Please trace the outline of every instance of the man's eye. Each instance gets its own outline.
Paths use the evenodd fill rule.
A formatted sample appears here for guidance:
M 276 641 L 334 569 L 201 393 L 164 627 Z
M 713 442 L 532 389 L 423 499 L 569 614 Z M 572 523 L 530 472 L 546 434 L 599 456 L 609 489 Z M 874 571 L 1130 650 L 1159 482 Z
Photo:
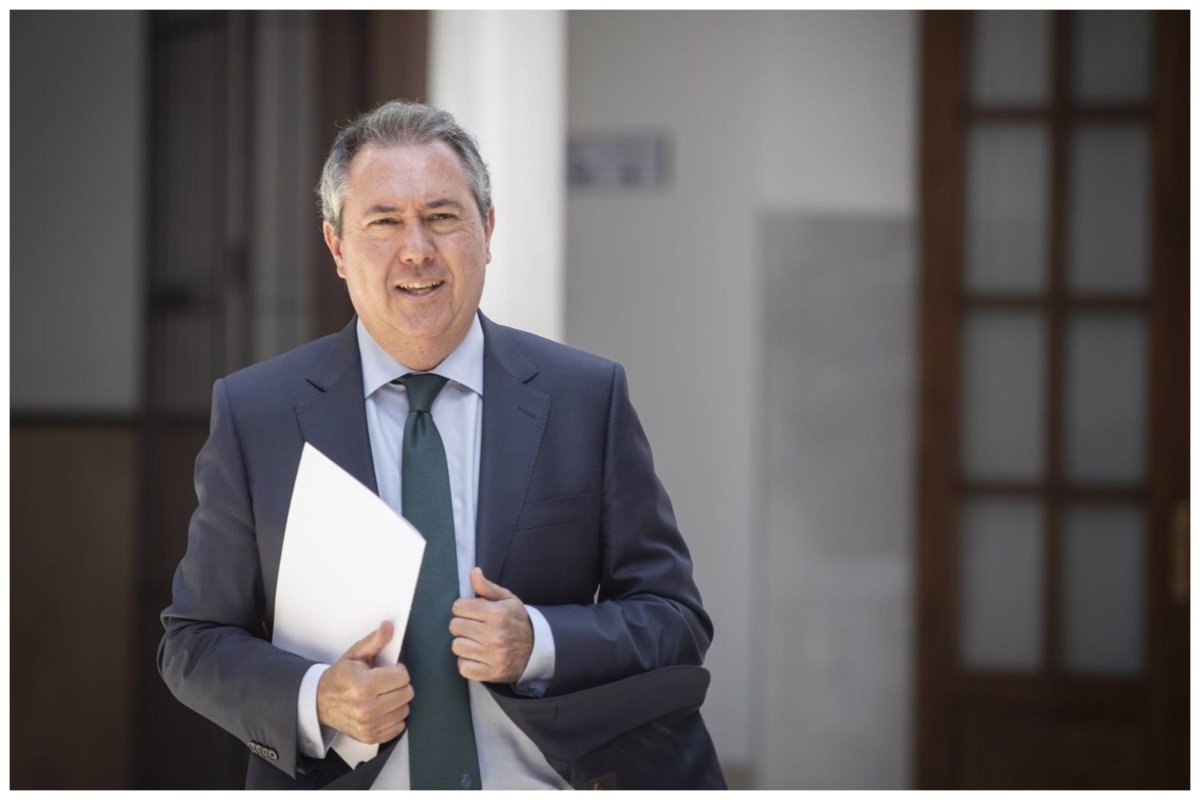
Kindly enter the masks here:
M 374 225 L 390 225 L 395 224 L 396 220 L 389 218 L 382 218 L 374 220 L 369 224 Z
M 429 222 L 441 222 L 450 220 L 454 219 L 454 215 L 447 213 L 440 213 L 429 216 Z

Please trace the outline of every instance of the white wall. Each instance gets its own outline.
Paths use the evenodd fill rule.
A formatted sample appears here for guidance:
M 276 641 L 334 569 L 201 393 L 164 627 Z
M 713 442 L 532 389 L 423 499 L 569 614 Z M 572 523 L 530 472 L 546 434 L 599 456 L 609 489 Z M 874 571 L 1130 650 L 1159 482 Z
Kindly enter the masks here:
M 673 182 L 662 191 L 579 190 L 568 194 L 566 331 L 568 343 L 620 361 L 628 371 L 632 398 L 651 439 L 658 471 L 672 497 L 680 526 L 693 552 L 699 586 L 717 633 L 707 663 L 714 677 L 704 713 L 724 763 L 745 766 L 751 761 L 753 563 L 758 545 L 754 504 L 757 291 L 754 277 L 757 167 L 753 122 L 762 104 L 751 76 L 761 75 L 761 44 L 766 28 L 760 15 L 713 13 L 571 12 L 569 26 L 569 123 L 579 133 L 646 131 L 667 133 L 674 146 Z
M 143 105 L 144 49 L 143 15 L 135 12 L 65 13 L 16 11 L 11 13 L 11 283 L 11 403 L 13 411 L 129 412 L 138 409 L 140 397 L 144 207 L 143 199 L 144 113 Z
M 679 18 L 693 22 L 678 28 L 667 15 L 652 15 L 658 23 L 644 28 L 634 14 L 564 13 L 438 11 L 431 17 L 430 102 L 451 111 L 477 138 L 492 171 L 497 226 L 482 309 L 496 319 L 559 338 L 622 361 L 630 372 L 634 399 L 656 443 L 669 428 L 674 446 L 656 447 L 661 473 L 673 495 L 682 526 L 698 551 L 699 581 L 720 633 L 709 663 L 724 675 L 746 672 L 751 598 L 743 585 L 751 570 L 743 522 L 751 513 L 752 395 L 731 399 L 731 424 L 715 430 L 714 442 L 690 435 L 710 419 L 705 403 L 662 403 L 663 388 L 691 384 L 713 364 L 737 360 L 754 353 L 750 327 L 666 326 L 647 332 L 665 300 L 678 310 L 727 304 L 732 319 L 750 320 L 755 300 L 751 293 L 718 283 L 684 280 L 671 270 L 652 268 L 662 258 L 681 264 L 715 256 L 733 266 L 744 256 L 737 248 L 753 236 L 754 163 L 750 155 L 708 163 L 710 152 L 721 147 L 725 132 L 706 125 L 705 86 L 724 86 L 737 97 L 736 53 L 711 58 L 728 44 L 719 27 L 692 14 Z M 656 197 L 573 197 L 567 235 L 570 258 L 564 328 L 562 234 L 566 190 L 564 150 L 568 105 L 570 125 L 621 131 L 633 127 L 687 128 L 694 136 L 679 138 L 678 173 L 689 191 L 703 197 L 714 186 L 735 185 L 743 203 L 723 222 L 736 230 L 725 253 L 713 254 L 719 233 L 696 237 L 693 230 L 711 221 L 695 215 L 696 206 Z M 722 680 L 713 690 L 708 711 L 720 742 L 736 763 L 749 761 L 749 687 Z M 670 52 L 691 54 L 686 68 L 698 81 L 681 88 L 677 73 L 659 69 Z M 753 53 L 761 31 L 752 27 L 741 31 L 740 51 Z M 696 34 L 708 40 L 708 47 L 694 47 Z M 576 224 L 593 215 L 604 224 Z M 741 276 L 734 270 L 725 275 L 730 285 Z M 743 104 L 746 114 L 758 107 L 751 101 Z
M 717 628 L 708 664 L 715 678 L 704 711 L 723 762 L 736 777 L 748 770 L 759 788 L 907 786 L 911 743 L 908 666 L 911 659 L 910 510 L 912 415 L 907 411 L 912 365 L 900 358 L 886 365 L 877 403 L 830 403 L 828 393 L 795 408 L 796 428 L 768 431 L 761 422 L 765 379 L 776 366 L 765 362 L 763 231 L 767 219 L 864 218 L 909 231 L 914 217 L 915 14 L 907 12 L 571 12 L 568 27 L 570 129 L 580 133 L 663 132 L 674 144 L 674 179 L 664 190 L 575 190 L 567 196 L 566 341 L 621 361 L 629 371 L 633 396 L 697 565 L 698 581 Z M 841 442 L 809 436 L 815 428 L 848 431 L 889 401 L 895 413 L 875 422 L 880 449 L 858 440 L 850 471 L 876 455 L 888 470 L 860 475 L 858 503 L 870 505 L 870 518 L 894 520 L 886 532 L 835 506 L 848 496 L 822 493 L 818 485 L 784 484 L 799 511 L 781 527 L 792 536 L 767 537 L 770 484 L 762 442 L 773 436 L 796 436 L 795 446 L 826 447 L 805 454 L 811 464 L 838 453 Z M 866 337 L 894 332 L 910 312 L 915 286 L 902 253 L 896 275 L 862 270 L 864 284 L 832 294 L 839 306 L 819 315 L 807 338 L 790 343 L 795 364 L 872 370 L 871 362 L 842 363 L 844 337 L 863 327 Z M 842 551 L 838 581 L 819 581 L 821 547 L 850 535 L 861 546 Z M 809 703 L 807 716 L 776 713 L 795 692 L 836 702 Z M 836 284 L 842 279 L 827 262 L 798 259 L 795 268 Z M 797 665 L 816 656 L 825 664 L 863 666 L 855 670 L 809 670 L 799 686 Z M 820 509 L 821 531 L 806 530 L 805 508 Z M 799 598 L 813 608 L 771 608 L 773 600 L 794 604 Z M 797 594 L 784 585 L 789 575 L 807 591 Z M 882 316 L 875 306 L 882 298 L 896 305 Z M 812 744 L 805 759 L 796 743 Z
M 759 168 L 761 202 L 764 207 L 808 212 L 818 216 L 840 213 L 909 216 L 915 215 L 915 145 L 917 17 L 912 12 L 847 11 L 813 11 L 770 14 L 765 38 L 766 71 L 762 78 L 768 99 L 762 116 L 763 148 Z
M 793 240 L 786 259 L 794 274 L 766 285 L 790 298 L 790 316 L 764 330 L 789 334 L 791 355 L 776 373 L 799 375 L 764 446 L 775 483 L 763 502 L 771 514 L 765 571 L 770 577 L 764 620 L 772 630 L 792 625 L 796 642 L 765 636 L 769 648 L 765 675 L 759 779 L 764 787 L 889 788 L 910 786 L 914 743 L 912 662 L 914 658 L 912 504 L 915 469 L 915 281 L 917 16 L 906 12 L 811 12 L 780 15 L 771 26 L 770 68 L 765 79 L 772 97 L 760 176 L 772 222 L 790 221 Z M 766 341 L 769 354 L 788 354 L 788 344 Z

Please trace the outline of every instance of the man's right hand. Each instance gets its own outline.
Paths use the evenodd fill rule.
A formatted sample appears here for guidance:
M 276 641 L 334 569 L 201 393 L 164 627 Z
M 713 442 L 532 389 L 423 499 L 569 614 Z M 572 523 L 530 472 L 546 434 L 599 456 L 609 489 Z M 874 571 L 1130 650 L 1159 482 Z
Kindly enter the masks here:
M 404 665 L 377 667 L 373 665 L 374 658 L 393 636 L 393 627 L 391 621 L 383 621 L 376 630 L 350 647 L 338 661 L 323 673 L 318 683 L 317 696 L 318 717 L 321 724 L 335 729 L 365 744 L 377 744 L 389 741 L 403 732 L 414 694 L 408 672 Z

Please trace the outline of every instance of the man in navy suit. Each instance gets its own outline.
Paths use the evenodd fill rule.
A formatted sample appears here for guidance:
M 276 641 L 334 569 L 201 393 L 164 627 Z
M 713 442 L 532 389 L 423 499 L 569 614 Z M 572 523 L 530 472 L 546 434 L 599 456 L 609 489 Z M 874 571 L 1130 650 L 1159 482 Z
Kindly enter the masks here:
M 196 461 L 197 507 L 163 622 L 159 672 L 178 699 L 244 741 L 253 753 L 246 785 L 255 788 L 722 788 L 721 770 L 698 710 L 709 682 L 701 663 L 713 635 L 668 498 L 653 469 L 650 447 L 630 402 L 623 369 L 612 362 L 491 322 L 478 311 L 495 219 L 488 174 L 473 139 L 446 112 L 396 100 L 356 119 L 334 142 L 319 186 L 327 244 L 358 315 L 343 331 L 216 381 L 209 439 Z M 275 588 L 291 490 L 304 442 L 310 442 L 404 514 L 432 502 L 446 523 L 420 530 L 429 543 L 417 592 L 421 600 L 435 536 L 441 535 L 450 599 L 416 603 L 399 665 L 377 667 L 372 660 L 393 633 L 386 620 L 329 666 L 271 646 Z M 382 746 L 377 757 L 352 770 L 329 747 L 338 732 Z

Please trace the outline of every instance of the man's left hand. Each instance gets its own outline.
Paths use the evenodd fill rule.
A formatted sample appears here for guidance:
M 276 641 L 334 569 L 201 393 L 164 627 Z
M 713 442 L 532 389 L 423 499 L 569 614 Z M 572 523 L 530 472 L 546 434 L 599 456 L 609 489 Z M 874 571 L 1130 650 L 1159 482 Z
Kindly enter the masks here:
M 454 637 L 451 650 L 458 658 L 458 668 L 461 675 L 470 680 L 498 683 L 516 683 L 524 672 L 533 649 L 533 628 L 524 605 L 512 592 L 487 580 L 478 566 L 470 571 L 470 583 L 477 596 L 473 598 L 460 598 L 452 606 L 452 618 L 449 628 Z

